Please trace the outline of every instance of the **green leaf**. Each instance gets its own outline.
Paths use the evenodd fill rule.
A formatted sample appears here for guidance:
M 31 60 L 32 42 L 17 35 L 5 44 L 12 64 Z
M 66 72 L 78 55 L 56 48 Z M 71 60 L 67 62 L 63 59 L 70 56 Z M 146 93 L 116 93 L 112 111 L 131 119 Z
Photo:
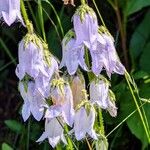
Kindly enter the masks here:
M 5 123 L 7 126 L 9 128 L 13 131 L 17 133 L 21 133 L 22 132 L 24 128 L 22 124 L 19 122 L 15 120 L 5 120 Z
M 144 47 L 148 40 L 150 36 L 150 29 L 149 31 L 150 23 L 149 19 L 150 17 L 150 10 L 145 16 L 143 20 L 140 24 L 135 30 L 135 31 L 132 36 L 131 39 L 129 47 L 131 56 L 133 58 L 134 62 L 139 56 L 143 50 Z
M 6 143 L 2 143 L 2 150 L 13 150 L 13 148 L 12 148 Z
M 126 10 L 125 8 L 125 12 L 126 16 L 128 16 L 136 12 L 141 10 L 141 9 L 145 7 L 150 6 L 150 0 L 135 0 L 137 1 L 133 0 L 128 0 Z
M 143 52 L 142 55 L 140 59 L 140 65 L 141 69 L 149 73 L 150 73 L 150 59 L 149 61 L 150 55 L 150 43 L 149 43 L 143 48 Z

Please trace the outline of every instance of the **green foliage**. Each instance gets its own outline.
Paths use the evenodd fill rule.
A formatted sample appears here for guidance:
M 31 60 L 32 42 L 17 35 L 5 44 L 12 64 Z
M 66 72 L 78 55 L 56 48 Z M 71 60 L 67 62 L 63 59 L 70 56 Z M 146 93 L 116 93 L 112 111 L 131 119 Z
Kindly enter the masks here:
M 2 143 L 2 150 L 13 150 L 12 146 L 11 148 L 7 143 Z
M 148 48 L 146 48 L 148 43 L 149 43 L 150 37 L 150 29 L 149 31 L 150 24 L 149 19 L 150 15 L 150 11 L 148 11 L 143 20 L 135 30 L 131 38 L 129 49 L 130 49 L 130 53 L 132 57 L 134 62 L 136 61 L 139 56 L 141 56 L 141 53 L 145 51 L 143 50 Z M 143 59 L 146 59 L 142 57 L 141 60 L 142 58 L 141 62 L 142 61 L 141 63 L 143 64 Z
M 127 5 L 125 12 L 126 16 L 128 16 L 138 11 L 139 11 L 143 8 L 147 6 L 150 6 L 150 0 L 128 0 Z
M 20 134 L 21 133 L 23 132 L 24 128 L 24 126 L 19 122 L 15 120 L 5 120 L 5 123 L 7 126 L 8 127 L 13 131 Z

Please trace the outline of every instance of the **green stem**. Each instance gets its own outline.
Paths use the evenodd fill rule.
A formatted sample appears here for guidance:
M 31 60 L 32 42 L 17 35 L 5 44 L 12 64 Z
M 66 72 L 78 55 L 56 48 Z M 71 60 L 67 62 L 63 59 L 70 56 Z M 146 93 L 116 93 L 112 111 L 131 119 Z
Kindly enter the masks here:
M 43 16 L 43 12 L 42 7 L 41 0 L 38 0 L 38 6 L 39 18 L 41 26 L 42 33 L 44 41 L 46 42 L 46 38 L 44 26 Z
M 98 108 L 99 117 L 99 121 L 100 129 L 101 134 L 105 135 L 104 124 L 103 119 L 102 112 L 101 108 Z
M 30 136 L 30 132 L 31 122 L 31 118 L 29 118 L 28 123 L 27 136 L 27 141 L 26 150 L 29 150 L 29 146 Z
M 27 25 L 29 21 L 27 13 L 25 8 L 24 1 L 25 0 L 21 0 L 21 9 L 24 20 L 26 25 Z
M 101 14 L 96 4 L 95 0 L 92 0 L 97 12 L 102 23 L 105 28 L 106 28 L 106 26 L 103 19 Z
M 119 127 L 129 118 L 136 112 L 139 111 L 137 109 L 135 110 L 131 113 L 125 118 L 114 128 L 113 129 L 113 130 L 109 132 L 106 136 L 106 138 L 109 136 Z M 144 103 L 139 107 L 141 107 L 146 103 Z
M 128 79 L 127 73 L 126 75 L 125 73 L 125 78 L 127 82 L 129 89 L 132 95 L 134 101 L 137 108 L 137 110 L 141 119 L 145 132 L 149 142 L 150 144 L 150 140 L 149 133 L 146 126 L 144 119 L 142 115 L 142 113 L 139 106 L 133 91 L 130 83 Z

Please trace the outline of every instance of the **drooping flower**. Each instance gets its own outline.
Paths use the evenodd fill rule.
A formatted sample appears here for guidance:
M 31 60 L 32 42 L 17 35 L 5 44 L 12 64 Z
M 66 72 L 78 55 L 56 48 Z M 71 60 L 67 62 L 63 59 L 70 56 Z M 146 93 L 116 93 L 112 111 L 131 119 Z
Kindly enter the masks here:
M 95 104 L 97 104 L 100 108 L 108 110 L 108 112 L 109 112 L 111 116 L 115 117 L 117 114 L 117 107 L 115 105 L 115 96 L 113 92 L 109 89 L 109 85 L 110 86 L 107 80 L 103 78 L 102 79 L 102 80 L 92 81 L 90 84 L 90 101 Z
M 26 74 L 27 74 L 31 77 L 35 79 L 36 78 L 37 78 L 40 72 L 44 75 L 48 77 L 48 74 L 45 69 L 45 64 L 43 59 L 44 57 L 43 52 L 43 48 L 41 44 L 40 43 L 38 47 L 34 42 L 31 41 L 26 44 L 25 43 L 24 38 L 19 44 L 19 49 L 18 53 L 19 57 L 19 64 L 17 65 L 16 72 L 17 77 L 21 80 L 23 79 Z
M 50 66 L 46 65 L 45 68 L 46 73 L 47 71 L 48 77 L 42 74 L 42 72 L 40 72 L 38 76 L 36 77 L 38 78 L 35 78 L 36 89 L 44 96 L 46 97 L 44 98 L 48 98 L 50 95 L 50 82 L 53 78 L 53 76 L 56 72 L 57 75 L 58 71 L 58 64 L 56 60 L 53 56 L 49 57 L 50 61 Z
M 44 110 L 43 106 L 45 105 L 45 101 L 43 96 L 38 92 L 36 91 L 35 87 L 35 83 L 33 81 L 29 81 L 26 85 L 22 82 L 20 80 L 19 85 L 19 90 L 22 97 L 24 101 L 24 103 L 22 109 L 22 116 L 25 122 L 28 119 L 31 114 L 32 114 L 34 118 L 38 121 L 40 121 L 43 116 Z
M 85 82 L 83 76 L 79 75 L 74 77 L 73 78 L 71 85 L 71 86 L 73 97 L 74 108 L 78 107 L 76 106 L 79 105 L 85 98 L 85 96 L 83 90 L 85 90 Z
M 87 134 L 94 139 L 98 139 L 97 138 L 96 134 L 93 128 L 95 120 L 95 112 L 93 108 L 91 107 L 89 111 L 89 114 L 87 114 L 86 109 L 83 107 L 81 107 L 75 114 L 74 126 L 73 130 L 75 134 L 76 139 L 79 140 L 80 140 L 86 137 L 86 133 Z
M 76 11 L 73 17 L 73 22 L 76 38 L 75 46 L 82 46 L 80 45 L 85 44 L 87 48 L 93 47 L 96 43 L 95 41 L 97 40 L 98 30 L 98 23 L 96 15 L 93 9 L 88 6 L 88 5 L 85 4 L 80 6 L 79 7 Z
M 45 124 L 45 130 L 41 136 L 36 142 L 41 142 L 47 138 L 48 138 L 48 140 L 50 144 L 53 148 L 61 141 L 59 140 L 63 141 L 63 143 L 67 144 L 66 140 L 63 133 L 63 129 L 61 125 L 56 118 L 52 118 L 54 119 L 46 119 Z
M 56 60 L 50 53 L 48 49 L 48 46 L 44 43 L 33 33 L 28 33 L 19 44 L 19 63 L 17 66 L 16 70 L 16 74 L 21 81 L 27 74 L 29 76 L 34 80 L 36 85 L 36 88 L 46 99 L 49 95 L 50 85 L 50 81 L 55 73 L 58 72 L 58 64 Z
M 63 79 L 61 78 L 59 79 L 53 79 L 52 84 L 50 91 L 50 95 L 52 99 L 53 105 L 52 105 L 47 109 L 45 114 L 45 118 L 52 118 L 60 116 L 63 118 L 64 122 L 68 124 L 70 126 L 72 126 L 74 120 L 74 116 L 73 101 L 72 92 L 70 87 L 68 83 L 65 83 Z
M 3 18 L 3 19 L 7 24 L 9 26 L 17 20 L 19 20 L 24 26 L 24 23 L 21 15 L 20 6 L 20 0 L 0 0 L 0 19 Z
M 64 38 L 62 42 L 63 57 L 61 62 L 60 67 L 61 69 L 64 66 L 66 66 L 69 74 L 71 75 L 75 74 L 77 70 L 79 65 L 81 66 L 81 68 L 87 71 L 88 71 L 88 68 L 85 62 L 84 57 L 85 50 L 84 49 L 84 45 L 82 45 L 78 47 L 75 48 L 74 45 L 75 47 L 75 41 L 76 41 L 74 37 L 73 39 L 74 33 L 71 29 Z
M 119 59 L 115 48 L 114 41 L 114 40 L 111 35 L 106 32 L 104 33 L 99 33 L 99 37 L 97 41 L 97 48 L 95 50 L 91 48 L 90 47 L 90 51 L 92 59 L 92 70 L 94 74 L 98 76 L 101 72 L 104 67 L 106 71 L 106 72 L 109 77 L 111 77 L 111 74 L 115 73 L 123 75 L 125 73 L 125 69 L 123 65 L 121 63 Z

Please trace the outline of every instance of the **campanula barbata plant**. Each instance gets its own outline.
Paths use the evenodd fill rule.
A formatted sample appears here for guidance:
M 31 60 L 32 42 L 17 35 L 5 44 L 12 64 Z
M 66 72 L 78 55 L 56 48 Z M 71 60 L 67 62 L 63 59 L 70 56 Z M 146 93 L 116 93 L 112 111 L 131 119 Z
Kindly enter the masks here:
M 111 84 L 110 80 L 113 73 L 124 75 L 125 73 L 125 68 L 120 61 L 116 51 L 113 38 L 107 29 L 103 26 L 98 24 L 97 16 L 93 9 L 90 7 L 82 0 L 82 4 L 77 8 L 72 18 L 73 24 L 73 28 L 67 32 L 62 41 L 62 51 L 63 55 L 60 65 L 58 60 L 53 56 L 49 50 L 46 42 L 34 32 L 33 25 L 26 17 L 23 5 L 22 5 L 24 20 L 23 22 L 20 10 L 20 0 L 0 0 L 0 17 L 2 21 L 6 22 L 9 26 L 17 20 L 21 22 L 26 27 L 28 31 L 19 43 L 18 52 L 18 64 L 16 68 L 16 74 L 19 79 L 19 84 L 18 88 L 23 99 L 22 114 L 23 120 L 27 121 L 31 114 L 38 121 L 45 119 L 45 129 L 42 135 L 36 142 L 41 142 L 47 138 L 50 144 L 54 149 L 61 140 L 66 145 L 68 145 L 68 139 L 74 138 L 79 141 L 89 137 L 95 142 L 95 147 L 100 150 L 108 148 L 107 140 L 105 136 L 103 120 L 102 114 L 102 110 L 108 111 L 112 117 L 117 117 L 117 108 L 115 102 L 116 100 L 115 95 L 111 89 Z M 82 71 L 83 69 L 88 75 L 93 74 L 92 78 L 89 82 L 89 90 Z M 59 71 L 62 67 L 66 67 L 68 74 L 61 75 Z M 86 53 L 90 55 L 92 63 L 87 62 L 87 57 Z M 100 126 L 97 122 L 97 117 L 100 117 Z M 70 1 L 71 4 L 74 5 L 74 1 Z M 64 0 L 67 5 L 69 1 Z M 108 78 L 104 76 L 107 74 Z M 104 72 L 102 76 L 102 71 Z

